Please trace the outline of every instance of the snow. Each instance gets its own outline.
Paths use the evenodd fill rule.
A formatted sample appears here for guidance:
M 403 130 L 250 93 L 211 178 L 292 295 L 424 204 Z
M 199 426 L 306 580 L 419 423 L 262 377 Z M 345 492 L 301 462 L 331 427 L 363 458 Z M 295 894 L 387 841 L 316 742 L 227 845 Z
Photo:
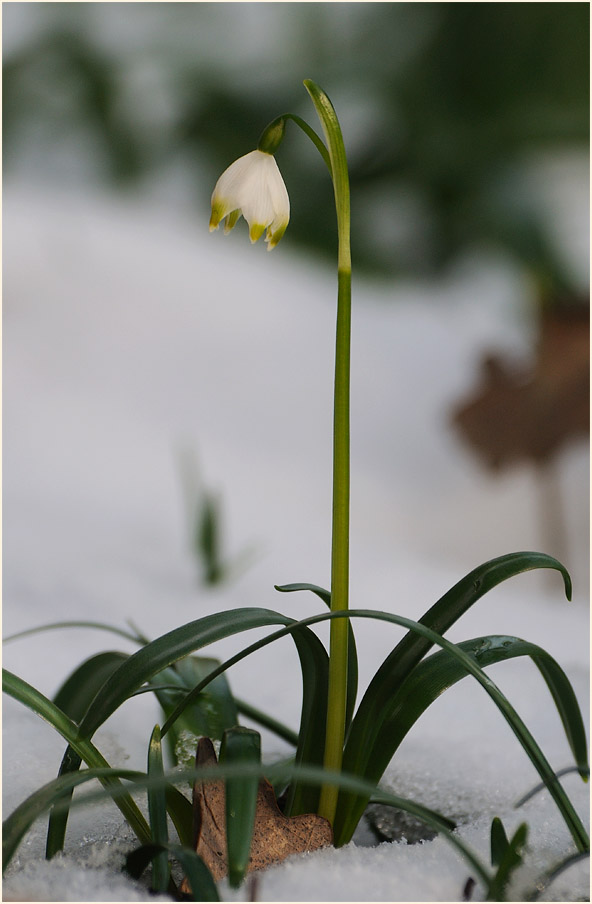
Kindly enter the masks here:
M 275 594 L 272 584 L 301 581 L 329 584 L 331 423 L 335 283 L 332 273 L 293 252 L 288 235 L 271 255 L 250 246 L 241 223 L 229 238 L 207 235 L 207 221 L 148 198 L 70 193 L 11 182 L 4 185 L 4 635 L 60 619 L 92 619 L 124 626 L 128 617 L 152 637 L 215 610 L 256 605 L 305 616 L 320 611 L 314 596 Z M 479 353 L 496 346 L 515 356 L 529 355 L 531 324 L 514 302 L 525 290 L 519 275 L 494 260 L 466 260 L 439 285 L 354 283 L 352 386 L 352 604 L 417 618 L 468 570 L 495 555 L 541 546 L 537 477 L 525 467 L 493 479 L 483 472 L 446 423 L 449 409 L 472 385 Z M 567 830 L 546 791 L 516 811 L 512 805 L 539 779 L 510 730 L 482 689 L 466 680 L 437 700 L 405 740 L 385 776 L 385 786 L 459 820 L 461 838 L 487 861 L 491 818 L 501 816 L 509 833 L 524 819 L 530 826 L 529 853 L 512 889 L 519 895 L 573 849 Z M 453 641 L 489 633 L 517 634 L 539 644 L 560 660 L 588 713 L 588 629 L 587 449 L 575 445 L 564 452 L 556 466 L 565 500 L 574 600 L 568 604 L 556 572 L 523 574 L 485 596 L 448 634 Z M 257 900 L 458 901 L 471 869 L 444 839 L 418 844 L 350 845 L 289 860 L 258 877 Z M 147 887 L 123 878 L 119 867 L 133 840 L 114 806 L 102 803 L 72 814 L 64 855 L 43 861 L 44 822 L 35 825 L 22 843 L 4 882 L 4 900 L 148 900 Z M 189 547 L 182 473 L 187 457 L 195 456 L 201 481 L 222 494 L 229 559 L 249 548 L 249 561 L 235 579 L 214 590 L 202 587 Z M 9 699 L 4 706 L 4 814 L 56 774 L 65 743 L 38 718 Z M 81 659 L 102 649 L 133 649 L 130 643 L 100 632 L 71 629 L 21 639 L 4 647 L 4 665 L 50 696 Z M 229 676 L 241 696 L 294 726 L 299 720 L 299 665 L 288 639 L 239 664 Z M 533 663 L 521 660 L 494 667 L 489 673 L 516 706 L 556 770 L 572 762 L 550 695 Z M 149 734 L 160 714 L 145 696 L 127 702 L 95 736 L 110 764 L 144 769 Z M 398 628 L 360 621 L 356 628 L 363 686 L 402 634 Z M 546 893 L 547 900 L 579 900 L 588 896 L 587 862 L 564 872 Z M 580 815 L 587 814 L 587 787 L 573 774 L 563 782 Z M 243 646 L 237 637 L 218 644 L 212 654 L 224 657 Z M 263 732 L 266 756 L 286 751 L 281 741 Z M 223 899 L 244 901 L 249 889 L 233 892 L 222 882 Z

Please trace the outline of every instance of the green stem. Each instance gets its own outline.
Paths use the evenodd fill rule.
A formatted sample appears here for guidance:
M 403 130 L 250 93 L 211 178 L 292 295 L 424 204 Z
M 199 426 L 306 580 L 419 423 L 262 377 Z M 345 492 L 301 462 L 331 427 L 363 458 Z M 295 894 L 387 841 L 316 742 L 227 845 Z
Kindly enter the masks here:
M 261 135 L 258 142 L 258 149 L 271 153 L 275 153 L 275 151 L 283 139 L 285 130 L 285 124 L 287 120 L 291 120 L 300 127 L 311 140 L 321 155 L 329 171 L 332 176 L 331 161 L 328 151 L 321 139 L 308 123 L 300 117 L 291 113 L 285 113 L 272 121 L 265 129 Z
M 338 230 L 338 296 L 336 342 L 334 410 L 333 495 L 331 575 L 331 611 L 347 610 L 349 593 L 349 546 L 350 428 L 350 369 L 351 291 L 350 214 L 349 181 L 345 149 L 339 122 L 329 98 L 314 82 L 305 79 L 304 84 L 311 97 L 320 119 L 328 148 L 334 189 Z M 339 772 L 342 764 L 346 716 L 348 631 L 347 619 L 335 619 L 331 621 L 328 699 L 324 767 Z M 333 823 L 339 791 L 335 786 L 325 785 L 321 790 L 318 813 Z

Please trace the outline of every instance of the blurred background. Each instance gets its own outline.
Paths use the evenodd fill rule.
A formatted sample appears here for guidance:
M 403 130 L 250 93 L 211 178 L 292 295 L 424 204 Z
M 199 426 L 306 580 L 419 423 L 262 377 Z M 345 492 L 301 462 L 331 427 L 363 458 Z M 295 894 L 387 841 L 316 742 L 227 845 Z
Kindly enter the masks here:
M 376 581 L 427 559 L 455 578 L 487 558 L 518 548 L 539 548 L 565 559 L 585 597 L 589 570 L 588 500 L 589 6 L 579 3 L 8 3 L 3 6 L 5 309 L 5 473 L 7 618 L 19 628 L 46 609 L 63 616 L 109 603 L 115 614 L 132 605 L 128 591 L 143 568 L 155 599 L 171 586 L 173 547 L 185 551 L 179 503 L 178 442 L 189 440 L 181 470 L 194 558 L 202 586 L 215 587 L 236 572 L 254 575 L 242 602 L 252 604 L 261 586 L 294 579 L 327 583 L 330 459 L 330 403 L 335 242 L 332 188 L 316 151 L 295 126 L 276 155 L 291 196 L 291 225 L 272 259 L 248 247 L 242 222 L 227 239 L 207 235 L 210 192 L 222 169 L 253 148 L 264 125 L 284 111 L 297 113 L 318 127 L 301 79 L 311 77 L 326 89 L 339 113 L 350 161 L 355 304 L 353 506 L 364 579 Z M 159 417 L 123 449 L 123 436 L 144 418 L 148 394 Z M 91 593 L 66 565 L 74 557 L 80 570 L 88 558 L 99 578 Z M 278 344 L 272 378 L 263 363 L 271 343 Z M 296 548 L 302 566 L 280 573 Z M 159 450 L 162 485 L 148 467 Z M 269 431 L 251 426 L 267 416 Z M 171 559 L 155 578 L 156 561 Z M 274 304 L 264 307 L 261 284 Z
M 122 191 L 173 191 L 200 210 L 208 203 L 211 185 L 223 167 L 252 148 L 262 127 L 284 110 L 310 116 L 309 103 L 300 83 L 305 76 L 329 86 L 347 136 L 354 211 L 352 230 L 356 266 L 372 274 L 433 276 L 471 249 L 505 254 L 534 276 L 545 298 L 584 290 L 587 282 L 581 254 L 586 236 L 569 235 L 571 249 L 556 245 L 557 215 L 541 188 L 547 181 L 550 162 L 586 159 L 589 132 L 588 9 L 585 3 L 427 3 L 9 3 L 4 15 L 4 156 L 6 177 L 36 172 L 68 184 L 104 184 Z M 279 159 L 293 198 L 291 239 L 317 254 L 333 254 L 332 193 L 322 168 L 311 164 L 316 153 L 300 133 L 282 147 Z

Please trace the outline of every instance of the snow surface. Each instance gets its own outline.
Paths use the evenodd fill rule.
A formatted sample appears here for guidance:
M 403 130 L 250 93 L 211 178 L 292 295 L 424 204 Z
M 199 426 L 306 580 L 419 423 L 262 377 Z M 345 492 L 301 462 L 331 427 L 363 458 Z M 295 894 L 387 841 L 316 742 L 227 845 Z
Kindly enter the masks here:
M 4 635 L 60 619 L 92 619 L 120 625 L 129 617 L 152 637 L 204 614 L 237 606 L 262 606 L 304 616 L 320 611 L 314 597 L 277 595 L 272 584 L 301 581 L 329 584 L 331 423 L 335 285 L 333 274 L 290 251 L 289 233 L 273 255 L 249 246 L 242 223 L 229 238 L 208 236 L 205 225 L 187 212 L 146 199 L 72 194 L 9 183 L 4 189 Z M 385 609 L 415 619 L 474 565 L 509 551 L 541 548 L 538 477 L 525 467 L 493 479 L 482 471 L 447 424 L 450 408 L 474 383 L 479 353 L 497 347 L 516 357 L 530 355 L 531 323 L 515 302 L 525 294 L 521 277 L 492 260 L 468 260 L 438 286 L 369 283 L 354 279 L 352 380 L 352 606 Z M 568 832 L 546 791 L 517 811 L 512 806 L 539 778 L 499 713 L 480 687 L 466 680 L 438 699 L 406 739 L 385 777 L 385 786 L 459 820 L 461 838 L 487 860 L 491 818 L 501 815 L 509 832 L 526 818 L 531 828 L 528 856 L 512 887 L 518 900 L 542 872 L 573 851 Z M 556 572 L 523 574 L 487 595 L 449 632 L 452 641 L 490 633 L 518 634 L 543 646 L 562 663 L 587 714 L 588 670 L 588 460 L 585 446 L 573 446 L 562 455 L 556 468 L 565 501 L 574 601 L 567 604 Z M 458 901 L 471 870 L 443 838 L 421 844 L 352 845 L 295 858 L 259 876 L 257 900 Z M 135 843 L 114 806 L 105 803 L 72 813 L 64 855 L 43 861 L 44 822 L 36 823 L 22 844 L 5 879 L 3 900 L 148 900 L 147 888 L 120 875 L 123 854 Z M 203 588 L 189 546 L 182 463 L 194 454 L 204 484 L 222 494 L 229 559 L 249 549 L 249 560 L 235 579 L 214 590 Z M 56 774 L 65 744 L 45 723 L 9 699 L 4 704 L 4 814 Z M 25 638 L 5 646 L 4 665 L 50 696 L 81 659 L 102 649 L 132 650 L 131 644 L 105 633 L 71 629 Z M 238 665 L 229 676 L 240 695 L 296 727 L 299 717 L 299 663 L 287 638 Z M 512 701 L 557 770 L 572 762 L 550 695 L 533 663 L 521 660 L 494 667 L 489 673 Z M 146 697 L 127 702 L 95 737 L 110 764 L 144 769 L 147 743 L 159 709 Z M 402 634 L 394 627 L 360 622 L 357 631 L 362 688 Z M 586 861 L 565 872 L 546 893 L 546 900 L 584 900 L 589 892 Z M 581 816 L 587 813 L 587 786 L 570 774 L 564 784 Z M 265 755 L 284 753 L 288 746 L 263 731 Z M 223 658 L 244 645 L 232 637 L 212 649 Z M 249 888 L 234 892 L 221 883 L 223 899 L 245 900 Z

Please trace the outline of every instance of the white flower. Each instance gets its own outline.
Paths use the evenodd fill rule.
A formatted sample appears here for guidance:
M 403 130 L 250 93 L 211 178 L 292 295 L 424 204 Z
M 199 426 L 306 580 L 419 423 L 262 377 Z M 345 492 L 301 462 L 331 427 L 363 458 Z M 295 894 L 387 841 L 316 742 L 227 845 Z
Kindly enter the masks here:
M 290 206 L 288 194 L 274 156 L 259 150 L 255 150 L 238 159 L 227 168 L 218 180 L 211 198 L 212 212 L 210 222 L 210 231 L 217 229 L 221 221 L 226 218 L 224 230 L 226 234 L 232 229 L 242 214 L 248 223 L 251 242 L 256 242 L 267 229 L 265 240 L 268 244 L 268 250 L 274 248 L 282 237 L 289 222 Z

